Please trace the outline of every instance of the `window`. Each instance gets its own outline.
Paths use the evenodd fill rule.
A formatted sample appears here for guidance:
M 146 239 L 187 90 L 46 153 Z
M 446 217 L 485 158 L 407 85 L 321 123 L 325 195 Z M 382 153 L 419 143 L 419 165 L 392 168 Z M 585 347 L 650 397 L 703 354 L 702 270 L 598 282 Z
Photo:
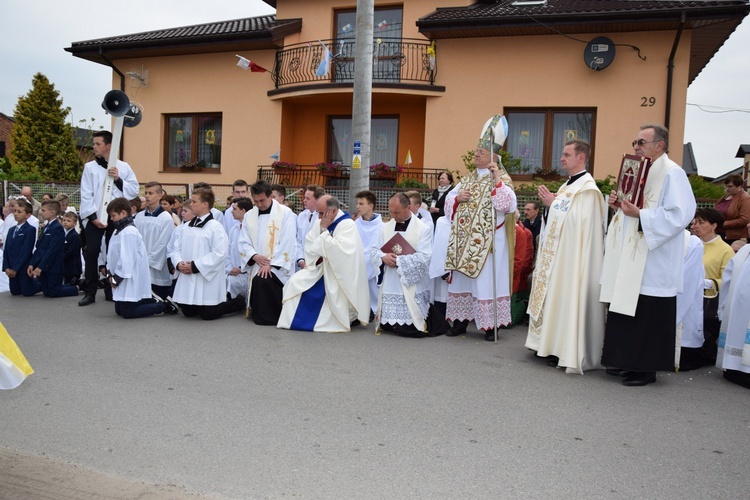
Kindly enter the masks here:
M 372 117 L 371 122 L 371 133 L 370 166 L 381 162 L 390 165 L 397 165 L 399 122 L 398 117 Z M 333 117 L 329 119 L 330 126 L 328 160 L 330 162 L 350 165 L 353 153 L 352 144 L 352 117 Z
M 222 117 L 220 113 L 194 114 L 165 115 L 166 122 L 165 159 L 164 166 L 165 170 L 181 168 L 198 170 L 203 169 L 220 169 L 221 157 Z
M 402 8 L 380 8 L 376 7 L 374 13 L 374 53 L 373 80 L 381 82 L 399 82 L 401 67 Z M 356 11 L 350 10 L 336 12 L 336 24 L 335 45 L 329 48 L 336 58 L 335 71 L 335 81 L 340 82 L 353 80 L 356 24 Z
M 560 158 L 565 142 L 574 139 L 581 139 L 590 143 L 593 149 L 595 122 L 595 109 L 578 109 L 556 108 L 549 109 L 531 108 L 506 108 L 505 113 L 509 127 L 506 149 L 513 157 L 521 159 L 521 173 L 527 174 L 542 173 L 557 173 L 561 171 Z M 589 171 L 593 173 L 593 154 L 589 161 Z

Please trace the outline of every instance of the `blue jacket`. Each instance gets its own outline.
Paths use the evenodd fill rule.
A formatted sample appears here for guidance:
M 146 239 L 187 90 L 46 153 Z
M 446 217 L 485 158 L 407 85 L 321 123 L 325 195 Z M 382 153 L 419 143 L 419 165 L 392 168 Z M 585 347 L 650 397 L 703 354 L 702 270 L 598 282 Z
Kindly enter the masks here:
M 25 274 L 31 259 L 36 239 L 36 229 L 27 222 L 23 223 L 25 224 L 11 228 L 3 245 L 3 253 L 2 272 L 9 268 L 14 270 L 18 274 L 22 273 Z
M 37 243 L 36 249 L 32 257 L 30 265 L 44 272 L 52 274 L 64 274 L 64 250 L 65 236 L 63 227 L 55 218 L 45 226 Z
M 71 276 L 79 277 L 82 273 L 81 254 L 81 240 L 79 235 L 75 229 L 71 229 L 64 237 L 65 238 L 64 253 L 64 274 L 66 277 Z

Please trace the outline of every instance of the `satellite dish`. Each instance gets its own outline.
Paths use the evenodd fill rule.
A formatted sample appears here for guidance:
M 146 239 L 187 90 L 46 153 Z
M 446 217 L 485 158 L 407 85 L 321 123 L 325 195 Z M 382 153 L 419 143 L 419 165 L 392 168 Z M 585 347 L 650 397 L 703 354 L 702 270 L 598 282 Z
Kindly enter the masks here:
M 590 41 L 587 45 L 584 52 L 584 60 L 586 65 L 591 69 L 595 71 L 600 71 L 607 68 L 611 64 L 615 57 L 615 45 L 613 41 L 607 37 L 597 37 Z

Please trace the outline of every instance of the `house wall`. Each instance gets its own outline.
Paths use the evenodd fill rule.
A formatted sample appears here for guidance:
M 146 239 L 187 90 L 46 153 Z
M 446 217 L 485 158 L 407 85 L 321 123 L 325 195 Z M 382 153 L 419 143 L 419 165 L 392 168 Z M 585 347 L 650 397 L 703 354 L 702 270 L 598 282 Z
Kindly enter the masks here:
M 3 142 L 5 146 L 5 155 L 7 156 L 12 148 L 11 139 L 12 132 L 15 124 L 13 120 L 12 120 L 4 114 L 0 114 L 0 142 Z
M 594 177 L 599 178 L 618 174 L 621 156 L 632 152 L 631 143 L 642 123 L 664 123 L 666 100 L 667 64 L 675 32 L 606 33 L 616 43 L 637 45 L 647 60 L 643 62 L 630 47 L 618 46 L 613 63 L 603 71 L 591 71 L 583 61 L 584 44 L 561 36 L 442 40 L 437 42 L 438 75 L 436 83 L 446 87 L 445 96 L 428 100 L 425 135 L 425 166 L 432 168 L 462 168 L 460 156 L 475 147 L 483 124 L 493 114 L 502 113 L 505 107 L 596 107 L 595 153 Z M 681 163 L 691 32 L 683 32 L 676 58 L 673 84 L 670 143 L 672 159 Z M 655 97 L 655 106 L 641 107 L 643 97 Z M 578 34 L 576 38 L 590 40 L 600 35 Z M 446 133 L 453 140 L 445 141 Z
M 142 105 L 143 119 L 137 127 L 124 129 L 124 158 L 133 168 L 139 180 L 143 182 L 154 180 L 167 183 L 181 183 L 201 180 L 217 183 L 230 183 L 239 177 L 254 182 L 258 164 L 269 164 L 272 160 L 268 157 L 280 148 L 281 102 L 268 100 L 267 92 L 275 87 L 269 73 L 252 73 L 236 66 L 237 59 L 234 52 L 212 54 L 120 60 L 115 63 L 123 73 L 132 69 L 140 70 L 142 64 L 148 71 L 148 86 L 144 88 L 132 88 L 130 78 L 126 76 L 126 92 L 131 100 Z M 220 175 L 205 171 L 197 173 L 163 172 L 165 149 L 165 113 L 196 113 L 200 112 L 222 112 L 222 158 Z M 241 54 L 265 68 L 273 69 L 275 51 L 267 50 Z M 113 78 L 113 88 L 120 88 L 120 77 L 115 74 Z
M 475 147 L 481 127 L 488 117 L 510 107 L 587 107 L 596 109 L 594 176 L 600 178 L 618 172 L 621 155 L 632 151 L 630 144 L 642 123 L 664 121 L 668 59 L 675 32 L 608 33 L 616 43 L 637 45 L 647 60 L 643 62 L 630 47 L 618 46 L 614 63 L 603 71 L 593 72 L 583 63 L 584 44 L 558 35 L 437 40 L 438 70 L 436 84 L 445 87 L 445 93 L 436 97 L 407 91 L 374 89 L 372 114 L 395 114 L 401 116 L 398 158 L 401 163 L 409 148 L 416 167 L 463 169 L 461 155 Z M 270 155 L 280 149 L 282 160 L 308 165 L 325 160 L 327 115 L 351 115 L 351 89 L 310 91 L 304 96 L 277 96 L 271 100 L 266 93 L 275 87 L 269 73 L 254 73 L 237 68 L 234 52 L 116 61 L 122 72 L 143 67 L 149 70 L 148 88 L 135 89 L 126 77 L 126 90 L 131 99 L 143 105 L 144 119 L 138 127 L 124 131 L 125 159 L 132 165 L 141 181 L 154 180 L 165 182 L 190 182 L 203 178 L 216 183 L 231 183 L 236 177 L 254 181 L 257 166 L 271 164 Z M 178 173 L 161 171 L 164 155 L 164 113 L 218 112 L 223 112 L 222 166 L 220 175 L 211 173 Z M 332 37 L 333 9 L 308 0 L 287 0 L 279 3 L 278 18 L 303 18 L 302 34 L 286 38 L 286 44 Z M 681 163 L 691 32 L 685 31 L 677 51 L 673 84 L 671 128 L 672 159 Z M 413 21 L 441 6 L 455 6 L 460 2 L 452 1 L 413 1 L 404 6 L 404 37 L 422 38 Z M 266 68 L 273 69 L 275 55 L 273 49 L 239 53 Z M 327 6 L 354 7 L 353 1 L 330 0 Z M 655 97 L 655 106 L 641 106 L 643 97 Z M 577 34 L 576 38 L 588 41 L 601 34 Z M 113 76 L 113 88 L 120 88 L 119 76 Z M 391 2 L 376 2 L 376 6 L 395 4 Z
M 282 123 L 282 160 L 309 165 L 327 160 L 328 130 L 328 118 L 332 116 L 352 116 L 352 93 L 345 94 L 328 94 L 321 96 L 313 96 L 307 99 L 285 102 Z M 399 140 L 397 157 L 400 164 L 405 159 L 407 151 L 411 151 L 413 166 L 421 166 L 424 156 L 423 146 L 424 142 L 423 134 L 425 119 L 425 98 L 421 96 L 408 96 L 396 94 L 375 92 L 372 98 L 372 115 L 399 116 Z M 341 151 L 345 159 L 350 157 L 353 151 Z
M 320 39 L 329 39 L 334 37 L 334 10 L 347 9 L 355 9 L 357 4 L 356 0 L 328 0 L 324 2 L 305 0 L 285 0 L 277 2 L 276 19 L 303 18 L 303 24 L 301 34 L 286 38 L 286 45 Z M 417 0 L 401 1 L 375 0 L 374 4 L 376 8 L 380 7 L 399 6 L 403 8 L 403 20 L 402 37 L 407 38 L 425 39 L 416 26 L 416 19 L 428 14 L 441 7 L 458 7 L 470 5 L 475 2 L 468 0 Z M 379 21 L 375 19 L 374 23 L 376 26 Z

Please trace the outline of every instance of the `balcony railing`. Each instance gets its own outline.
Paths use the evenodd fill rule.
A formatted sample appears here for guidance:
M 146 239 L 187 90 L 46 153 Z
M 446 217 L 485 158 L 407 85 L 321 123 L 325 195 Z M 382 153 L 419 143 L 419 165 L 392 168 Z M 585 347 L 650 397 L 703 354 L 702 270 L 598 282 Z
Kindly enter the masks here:
M 266 181 L 272 184 L 280 184 L 290 187 L 303 187 L 312 183 L 326 187 L 349 187 L 349 171 L 347 166 L 342 171 L 329 174 L 325 174 L 312 165 L 297 165 L 294 170 L 283 170 L 275 169 L 270 166 L 260 166 L 258 170 L 257 179 Z M 439 174 L 445 171 L 441 169 L 417 169 L 403 168 L 403 171 L 392 177 L 378 177 L 371 174 L 370 181 L 370 186 L 383 188 L 392 187 L 407 180 L 413 180 L 426 185 L 428 189 L 433 190 L 437 188 Z
M 317 72 L 325 53 L 323 46 L 317 41 L 291 45 L 277 51 L 273 77 L 277 88 L 285 86 L 306 83 L 342 83 L 353 82 L 355 61 L 354 54 L 354 40 L 350 39 L 332 40 L 321 40 L 331 52 L 330 72 L 323 76 L 316 76 Z M 428 53 L 431 42 L 413 39 L 389 38 L 378 38 L 373 43 L 373 83 L 413 83 L 434 85 L 437 68 L 436 57 Z

